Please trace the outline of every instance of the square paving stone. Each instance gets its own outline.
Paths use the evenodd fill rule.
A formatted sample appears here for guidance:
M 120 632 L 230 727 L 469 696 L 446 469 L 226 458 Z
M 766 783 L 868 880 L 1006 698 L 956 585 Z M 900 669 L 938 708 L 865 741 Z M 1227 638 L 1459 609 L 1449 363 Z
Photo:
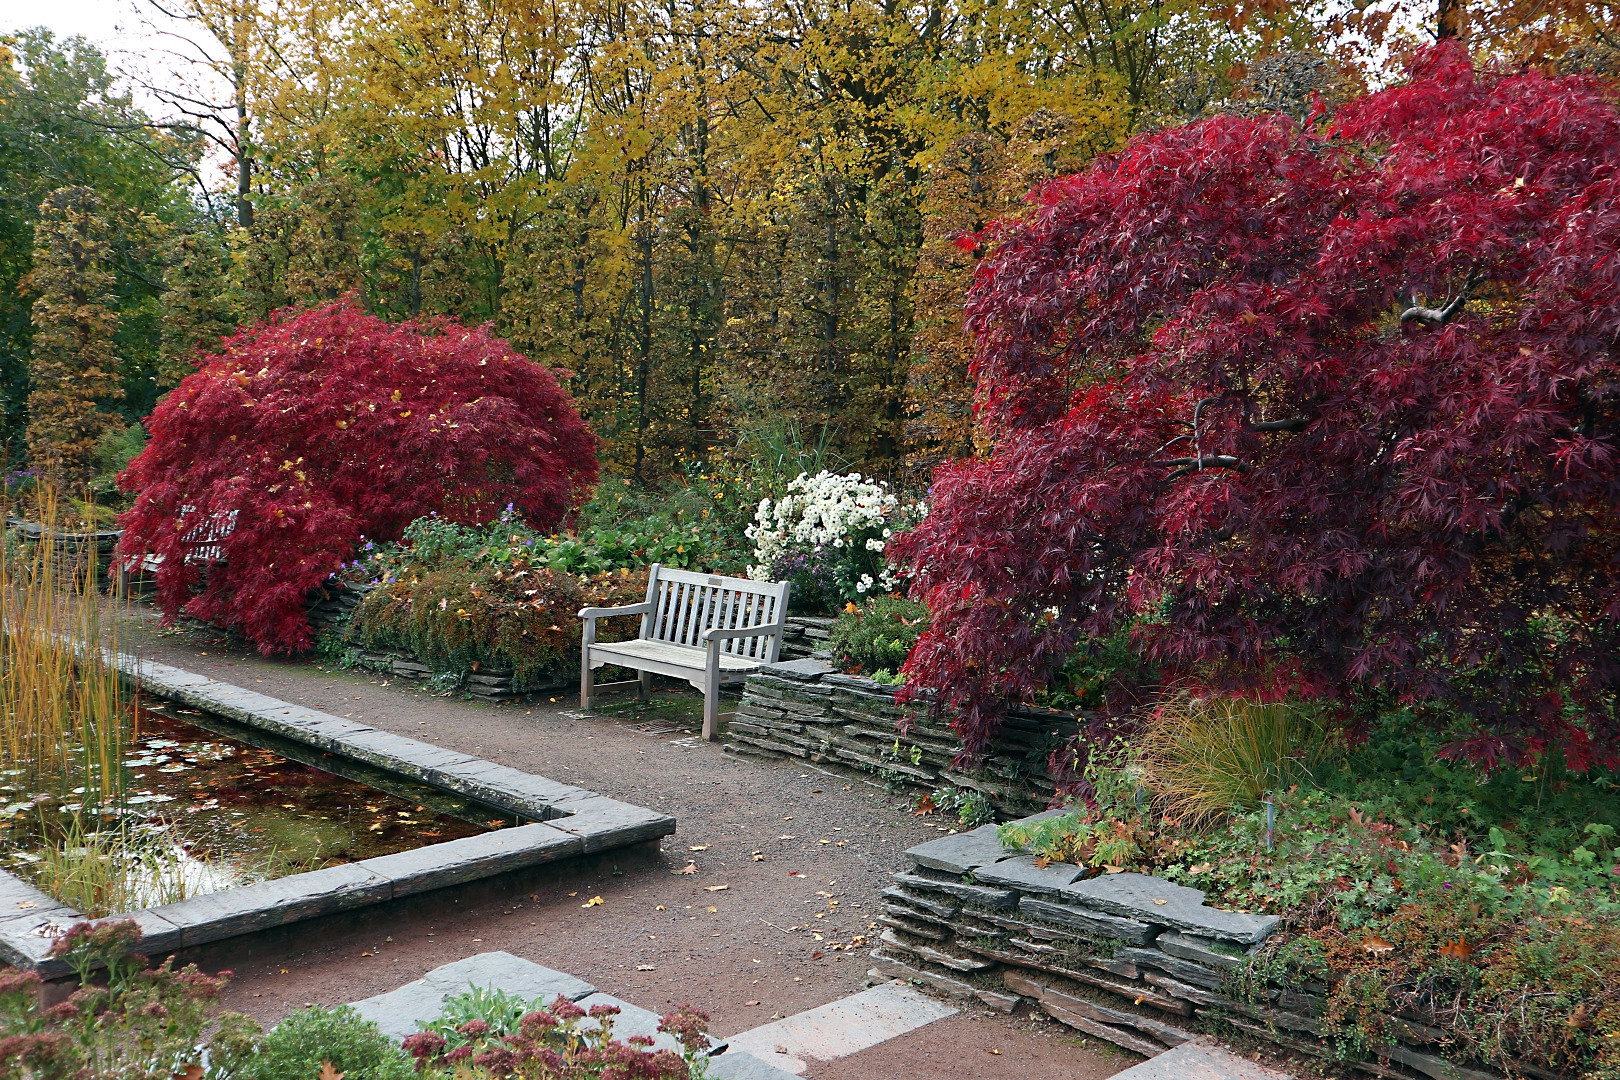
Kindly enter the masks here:
M 595 988 L 575 977 L 504 952 L 488 952 L 445 965 L 393 991 L 352 1003 L 364 1018 L 374 1021 L 387 1036 L 399 1041 L 420 1029 L 420 1024 L 440 1017 L 445 999 L 467 991 L 473 986 L 497 989 L 531 1000 L 550 1002 L 560 995 L 574 1002 L 596 993 Z
M 797 1075 L 775 1067 L 746 1051 L 729 1049 L 721 1055 L 707 1059 L 707 1075 L 714 1080 L 796 1080 Z
M 536 822 L 368 859 L 356 865 L 392 882 L 392 896 L 396 897 L 418 893 L 513 870 L 583 854 L 585 845 L 580 837 Z
M 1202 891 L 1143 874 L 1123 873 L 1101 876 L 1074 883 L 1061 891 L 1066 900 L 1114 914 L 1221 940 L 1247 945 L 1263 941 L 1279 923 L 1279 917 L 1250 915 L 1206 906 Z
M 964 874 L 975 871 L 981 867 L 1012 857 L 1017 853 L 1006 850 L 996 837 L 997 825 L 991 824 L 954 836 L 945 836 L 924 843 L 905 851 L 917 865 L 956 874 Z
M 183 945 L 196 945 L 322 915 L 388 900 L 392 893 L 392 881 L 357 864 L 345 864 L 211 893 L 150 910 L 180 929 Z

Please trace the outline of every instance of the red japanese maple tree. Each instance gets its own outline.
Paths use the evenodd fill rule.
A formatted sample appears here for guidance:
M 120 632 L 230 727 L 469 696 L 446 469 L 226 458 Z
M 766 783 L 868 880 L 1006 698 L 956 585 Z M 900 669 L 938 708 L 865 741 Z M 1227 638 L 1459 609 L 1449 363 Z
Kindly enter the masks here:
M 968 748 L 982 747 L 1006 701 L 1037 691 L 1080 639 L 1133 627 L 1133 643 L 1169 680 L 1339 699 L 1437 703 L 1470 720 L 1451 748 L 1490 768 L 1559 749 L 1574 768 L 1620 765 L 1615 712 L 1620 581 L 1620 365 L 1620 116 L 1600 85 L 1582 79 L 1476 72 L 1460 47 L 1444 44 L 1418 57 L 1407 84 L 1365 97 L 1305 130 L 1281 116 L 1222 116 L 1137 138 L 1122 152 L 1043 189 L 1028 220 L 1001 228 L 970 295 L 980 414 L 996 444 L 987 459 L 946 466 L 935 476 L 930 517 L 895 546 L 933 612 L 931 628 L 910 656 L 907 673 L 958 709 Z
M 487 330 L 438 319 L 390 324 L 341 301 L 322 308 L 280 315 L 232 337 L 159 404 L 148 421 L 150 442 L 119 480 L 138 497 L 123 517 L 122 557 L 159 556 L 158 601 L 170 619 L 182 614 L 242 630 L 266 653 L 300 651 L 312 645 L 304 598 L 354 555 L 359 542 L 396 539 L 410 521 L 435 511 L 459 522 L 488 522 L 511 503 L 535 526 L 549 528 L 586 498 L 597 477 L 596 441 L 549 370 L 521 356 Z M 231 526 L 214 553 L 197 541 Z

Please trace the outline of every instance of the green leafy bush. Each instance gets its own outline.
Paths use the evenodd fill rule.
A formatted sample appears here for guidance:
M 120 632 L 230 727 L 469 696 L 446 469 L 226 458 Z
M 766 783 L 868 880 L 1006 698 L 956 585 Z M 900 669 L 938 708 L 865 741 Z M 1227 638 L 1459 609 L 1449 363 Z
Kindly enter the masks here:
M 858 667 L 864 671 L 897 671 L 904 663 L 912 647 L 928 626 L 928 609 L 923 605 L 899 597 L 881 596 L 869 600 L 857 608 L 852 605 L 836 619 L 829 633 L 829 644 L 835 658 L 844 665 Z
M 245 1071 L 246 1080 L 313 1080 L 322 1074 L 323 1064 L 328 1063 L 347 1080 L 413 1080 L 416 1071 L 410 1059 L 372 1022 L 364 1019 L 351 1006 L 343 1005 L 330 1009 L 312 1006 L 291 1013 L 263 1038 Z

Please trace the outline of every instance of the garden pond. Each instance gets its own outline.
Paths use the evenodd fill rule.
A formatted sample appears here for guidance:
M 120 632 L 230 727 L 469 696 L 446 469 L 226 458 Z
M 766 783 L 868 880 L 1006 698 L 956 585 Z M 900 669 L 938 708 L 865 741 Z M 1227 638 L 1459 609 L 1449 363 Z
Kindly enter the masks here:
M 123 740 L 120 796 L 87 805 L 83 787 L 37 780 L 21 769 L 0 776 L 0 866 L 69 905 L 96 916 L 168 903 L 228 888 L 471 836 L 518 823 L 511 815 L 390 773 L 209 714 L 162 702 L 140 705 Z

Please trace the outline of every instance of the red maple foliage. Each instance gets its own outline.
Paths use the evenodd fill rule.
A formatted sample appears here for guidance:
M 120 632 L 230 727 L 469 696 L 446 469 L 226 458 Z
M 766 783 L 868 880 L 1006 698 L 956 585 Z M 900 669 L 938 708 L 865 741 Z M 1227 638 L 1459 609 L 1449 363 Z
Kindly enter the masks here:
M 1406 84 L 1368 96 L 1305 130 L 1281 116 L 1221 116 L 1139 138 L 1118 154 L 1044 188 L 1028 221 L 1002 228 L 996 253 L 979 267 L 969 305 L 981 412 L 996 442 L 989 458 L 946 466 L 935 476 L 930 517 L 894 547 L 934 615 L 905 670 L 962 712 L 961 734 L 975 752 L 997 726 L 1002 702 L 1036 692 L 1080 639 L 1133 627 L 1133 642 L 1169 680 L 1360 702 L 1420 702 L 1469 721 L 1450 747 L 1489 769 L 1559 749 L 1573 768 L 1620 765 L 1615 713 L 1620 407 L 1620 115 L 1594 81 L 1475 71 L 1461 48 L 1444 44 L 1419 56 Z
M 121 519 L 123 558 L 158 555 L 158 601 L 170 620 L 181 614 L 241 630 L 265 653 L 302 651 L 312 645 L 304 598 L 354 555 L 359 542 L 396 539 L 411 520 L 436 512 L 465 523 L 490 521 L 510 503 L 540 529 L 553 526 L 585 499 L 597 477 L 596 441 L 549 370 L 521 356 L 485 328 L 471 329 L 445 319 L 389 324 L 342 302 L 278 317 L 233 336 L 161 402 L 147 422 L 151 441 L 119 479 L 138 498 Z M 213 560 L 198 542 L 212 526 L 234 523 Z

